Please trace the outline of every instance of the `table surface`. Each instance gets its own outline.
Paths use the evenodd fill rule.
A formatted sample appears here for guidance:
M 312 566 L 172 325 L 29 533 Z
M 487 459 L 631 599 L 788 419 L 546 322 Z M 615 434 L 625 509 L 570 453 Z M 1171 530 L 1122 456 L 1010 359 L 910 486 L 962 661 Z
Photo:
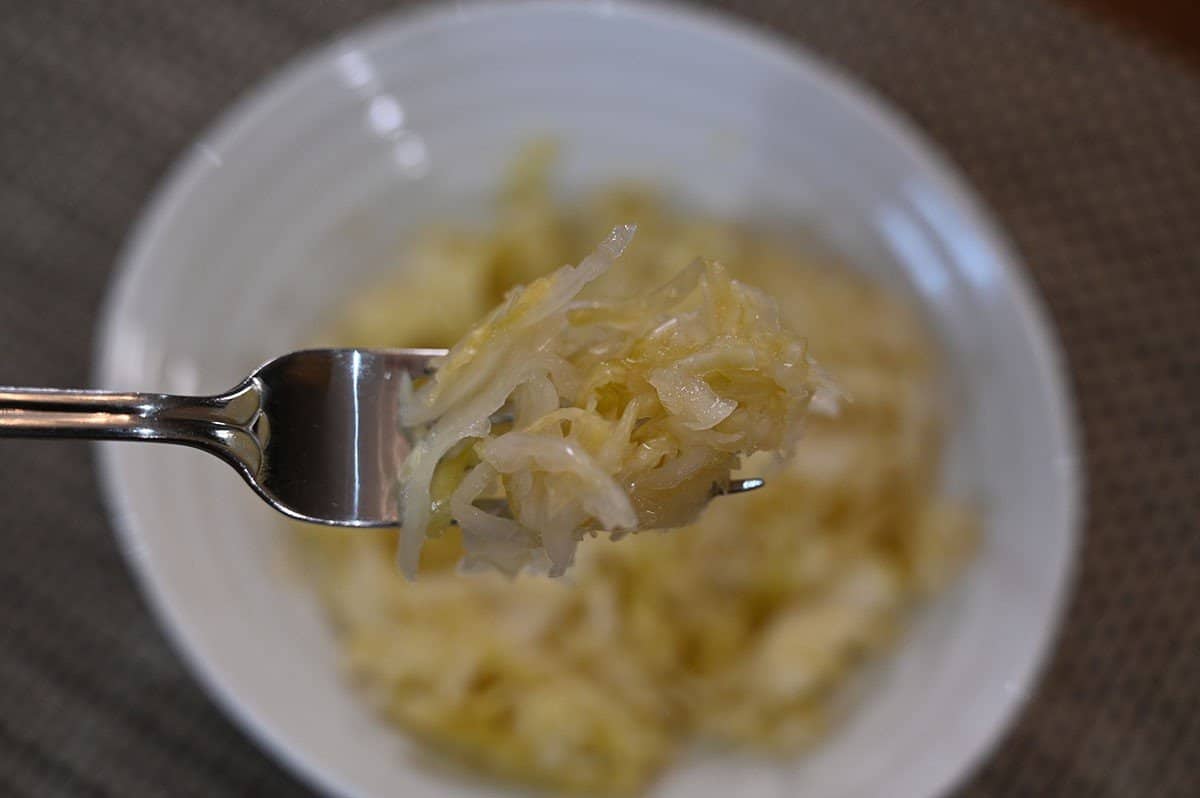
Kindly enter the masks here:
M 1200 69 L 1200 3 L 1195 0 L 1057 0 L 1079 7 L 1112 24 L 1118 26 L 1150 43 L 1192 63 L 1194 68 Z
M 746 0 L 730 10 L 796 40 L 864 81 L 913 118 L 957 163 L 1014 238 L 1047 302 L 1068 355 L 1086 440 L 1089 517 L 1075 596 L 1058 647 L 1041 685 L 1001 747 L 956 794 L 963 796 L 1200 796 L 1200 225 L 1200 76 L 1170 54 L 1071 9 L 1034 0 Z M 96 311 L 125 233 L 168 165 L 233 98 L 295 54 L 396 4 L 372 0 L 115 0 L 103 3 L 8 0 L 0 13 L 0 384 L 79 385 L 88 383 Z M 0 794 L 17 796 L 308 795 L 308 791 L 252 745 L 207 699 L 170 649 L 132 583 L 99 501 L 89 452 L 78 444 L 4 441 L 0 465 Z

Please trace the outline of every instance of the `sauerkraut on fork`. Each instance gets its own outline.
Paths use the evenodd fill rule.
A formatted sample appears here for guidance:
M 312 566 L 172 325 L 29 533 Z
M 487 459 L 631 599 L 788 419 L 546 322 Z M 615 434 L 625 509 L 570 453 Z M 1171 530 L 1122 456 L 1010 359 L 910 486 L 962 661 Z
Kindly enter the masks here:
M 401 476 L 402 523 L 399 559 L 404 574 L 415 576 L 425 539 L 440 535 L 452 522 L 460 525 L 467 568 L 493 568 L 512 575 L 529 566 L 560 576 L 571 564 L 582 536 L 605 530 L 615 538 L 636 530 L 673 528 L 691 523 L 747 456 L 764 451 L 789 456 L 814 397 L 827 406 L 837 393 L 807 352 L 806 341 L 784 327 L 771 297 L 732 278 L 718 262 L 697 260 L 658 289 L 631 298 L 581 301 L 580 292 L 612 266 L 633 237 L 635 227 L 618 226 L 588 258 L 515 289 L 434 365 L 432 376 L 406 387 L 400 416 L 414 443 Z M 507 512 L 498 515 L 475 504 L 484 497 L 505 499 Z

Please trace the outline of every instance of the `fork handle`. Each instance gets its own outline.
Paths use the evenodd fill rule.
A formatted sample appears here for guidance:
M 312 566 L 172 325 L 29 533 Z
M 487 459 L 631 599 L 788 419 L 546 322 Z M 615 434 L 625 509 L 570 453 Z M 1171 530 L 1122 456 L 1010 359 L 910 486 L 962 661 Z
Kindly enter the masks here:
M 225 394 L 203 397 L 145 393 L 122 393 L 86 390 L 0 387 L 0 437 L 134 440 L 180 444 L 202 449 L 218 456 L 252 476 L 258 473 L 263 461 L 262 448 L 267 432 L 261 406 L 262 392 L 257 380 L 252 379 Z

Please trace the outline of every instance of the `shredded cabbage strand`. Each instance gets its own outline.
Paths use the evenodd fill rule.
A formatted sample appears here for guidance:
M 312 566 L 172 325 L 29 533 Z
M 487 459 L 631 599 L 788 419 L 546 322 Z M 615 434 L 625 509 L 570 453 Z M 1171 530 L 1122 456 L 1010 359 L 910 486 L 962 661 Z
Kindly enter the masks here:
M 789 455 L 814 395 L 834 390 L 807 354 L 805 341 L 782 326 L 775 303 L 761 291 L 734 280 L 718 262 L 697 260 L 661 288 L 633 299 L 580 302 L 579 293 L 610 268 L 632 240 L 634 225 L 618 226 L 588 258 L 516 289 L 437 362 L 432 377 L 404 394 L 400 418 L 416 440 L 401 477 L 402 526 L 399 561 L 406 576 L 415 577 L 424 541 L 454 519 L 461 526 L 468 567 L 490 567 L 511 574 L 531 565 L 560 576 L 572 564 L 581 536 L 604 529 L 616 536 L 639 529 L 679 527 L 692 521 L 706 504 L 712 487 L 726 483 L 745 455 L 766 451 Z M 505 498 L 510 515 L 500 516 L 475 506 L 480 498 Z M 491 421 L 501 410 L 505 423 Z

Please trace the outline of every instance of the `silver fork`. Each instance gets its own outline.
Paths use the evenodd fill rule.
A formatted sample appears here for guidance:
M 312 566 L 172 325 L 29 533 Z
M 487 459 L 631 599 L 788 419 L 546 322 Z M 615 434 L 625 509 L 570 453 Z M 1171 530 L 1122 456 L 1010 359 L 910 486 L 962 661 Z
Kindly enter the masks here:
M 427 375 L 430 359 L 446 353 L 437 349 L 314 349 L 290 353 L 267 362 L 236 387 L 219 395 L 198 397 L 161 394 L 0 387 L 0 437 L 115 439 L 170 443 L 198 448 L 225 460 L 268 503 L 291 518 L 328 525 L 354 527 L 385 527 L 399 524 L 397 474 L 410 449 L 398 419 L 401 374 Z M 743 492 L 763 486 L 763 479 L 746 479 L 713 486 L 712 496 Z M 490 512 L 505 512 L 504 503 L 477 504 Z

